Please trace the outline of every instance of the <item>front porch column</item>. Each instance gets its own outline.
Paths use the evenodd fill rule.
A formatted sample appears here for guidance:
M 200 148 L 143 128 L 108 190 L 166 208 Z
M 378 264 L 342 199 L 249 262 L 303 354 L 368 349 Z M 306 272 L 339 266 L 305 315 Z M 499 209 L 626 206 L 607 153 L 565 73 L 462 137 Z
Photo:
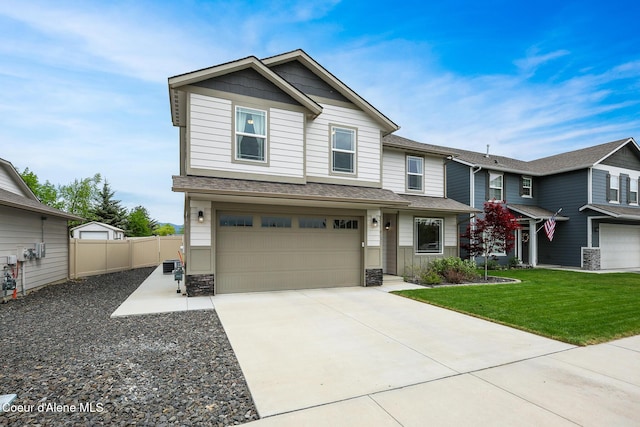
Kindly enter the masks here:
M 537 222 L 533 219 L 529 219 L 529 226 L 529 258 L 530 258 L 529 262 L 532 267 L 534 267 L 537 265 L 538 257 L 537 231 Z

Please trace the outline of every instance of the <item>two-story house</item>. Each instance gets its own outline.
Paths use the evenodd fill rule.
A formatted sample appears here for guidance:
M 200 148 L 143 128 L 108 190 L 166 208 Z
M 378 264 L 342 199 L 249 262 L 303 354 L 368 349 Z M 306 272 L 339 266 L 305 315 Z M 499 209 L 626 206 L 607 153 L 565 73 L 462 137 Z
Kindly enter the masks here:
M 485 202 L 493 200 L 504 201 L 518 218 L 523 228 L 517 232 L 515 250 L 509 254 L 498 254 L 502 262 L 515 256 L 528 265 L 547 264 L 580 267 L 591 270 L 640 267 L 640 209 L 638 205 L 638 182 L 640 175 L 640 150 L 632 137 L 527 162 L 491 154 L 454 149 L 457 155 L 447 165 L 448 196 L 481 209 Z M 556 213 L 556 227 L 551 241 L 546 235 L 543 224 Z M 462 220 L 461 232 L 466 225 Z
M 187 295 L 381 284 L 383 272 L 402 273 L 403 266 L 439 256 L 458 254 L 456 216 L 475 209 L 445 197 L 444 163 L 453 155 L 448 149 L 429 150 L 414 142 L 384 137 L 399 127 L 300 49 L 264 59 L 250 57 L 168 78 L 173 125 L 180 129 L 180 175 L 173 177 L 173 190 L 185 193 L 185 232 L 186 282 Z

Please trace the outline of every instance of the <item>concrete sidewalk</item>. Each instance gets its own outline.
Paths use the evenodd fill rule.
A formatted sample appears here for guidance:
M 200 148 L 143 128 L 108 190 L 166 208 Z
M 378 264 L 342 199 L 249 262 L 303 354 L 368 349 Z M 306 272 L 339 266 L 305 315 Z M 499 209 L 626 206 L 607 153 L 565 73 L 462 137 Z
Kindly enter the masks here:
M 248 425 L 265 426 L 342 426 L 507 425 L 640 425 L 640 336 L 595 346 L 580 348 L 389 294 L 385 288 L 345 288 L 214 296 L 217 311 L 237 356 L 262 420 Z
M 149 276 L 112 314 L 111 317 L 170 312 L 193 310 L 214 310 L 213 297 L 209 296 L 188 298 L 184 293 L 184 282 L 181 286 L 182 293 L 177 293 L 178 284 L 174 279 L 173 274 L 163 274 L 163 267 L 161 263 Z

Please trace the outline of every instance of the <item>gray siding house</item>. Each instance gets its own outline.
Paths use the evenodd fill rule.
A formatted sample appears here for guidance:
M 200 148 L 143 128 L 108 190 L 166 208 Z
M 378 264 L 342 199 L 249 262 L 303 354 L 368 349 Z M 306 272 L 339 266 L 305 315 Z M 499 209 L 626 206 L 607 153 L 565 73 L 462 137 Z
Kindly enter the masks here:
M 525 263 L 533 265 L 546 264 L 580 267 L 590 270 L 640 268 L 640 208 L 638 204 L 638 185 L 640 177 L 640 149 L 632 137 L 527 162 L 491 154 L 451 149 L 456 155 L 447 165 L 447 184 L 449 196 L 461 202 L 482 209 L 484 203 L 493 199 L 504 201 L 519 220 L 523 229 L 517 232 L 515 251 L 498 257 L 503 263 L 512 257 L 517 257 Z M 541 227 L 559 209 L 553 241 L 549 241 Z M 466 227 L 466 222 L 473 220 L 468 214 L 461 217 L 461 233 Z M 433 150 L 444 147 L 430 146 Z
M 10 162 L 0 159 L 0 273 L 4 277 L 6 271 L 16 279 L 18 291 L 23 295 L 33 289 L 69 278 L 69 237 L 67 225 L 69 220 L 81 220 L 82 218 L 69 214 L 42 204 L 28 187 Z M 8 293 L 2 292 L 2 298 Z
M 469 206 L 446 197 L 444 165 L 451 153 L 447 148 L 430 149 L 413 142 L 388 137 L 399 127 L 300 49 L 264 59 L 250 57 L 168 78 L 172 124 L 179 128 L 180 174 L 173 177 L 173 190 L 185 194 L 185 230 L 186 285 L 188 295 L 381 284 L 383 272 L 401 274 L 406 266 L 458 253 L 456 215 L 476 211 Z

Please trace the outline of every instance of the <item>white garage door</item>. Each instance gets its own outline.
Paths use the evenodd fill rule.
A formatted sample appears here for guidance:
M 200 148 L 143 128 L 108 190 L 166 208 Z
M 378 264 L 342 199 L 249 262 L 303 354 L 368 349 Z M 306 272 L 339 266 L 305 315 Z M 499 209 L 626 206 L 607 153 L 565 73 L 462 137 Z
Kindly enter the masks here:
M 80 231 L 80 239 L 106 240 L 108 240 L 108 232 L 106 231 Z
M 601 269 L 629 268 L 635 268 L 640 267 L 640 226 L 632 225 L 608 224 L 600 224 Z
M 218 215 L 216 245 L 216 293 L 225 293 L 282 290 L 344 286 L 357 286 L 361 284 L 362 266 L 362 229 L 364 225 L 361 218 L 351 217 L 274 214 L 262 214 L 222 212 Z

